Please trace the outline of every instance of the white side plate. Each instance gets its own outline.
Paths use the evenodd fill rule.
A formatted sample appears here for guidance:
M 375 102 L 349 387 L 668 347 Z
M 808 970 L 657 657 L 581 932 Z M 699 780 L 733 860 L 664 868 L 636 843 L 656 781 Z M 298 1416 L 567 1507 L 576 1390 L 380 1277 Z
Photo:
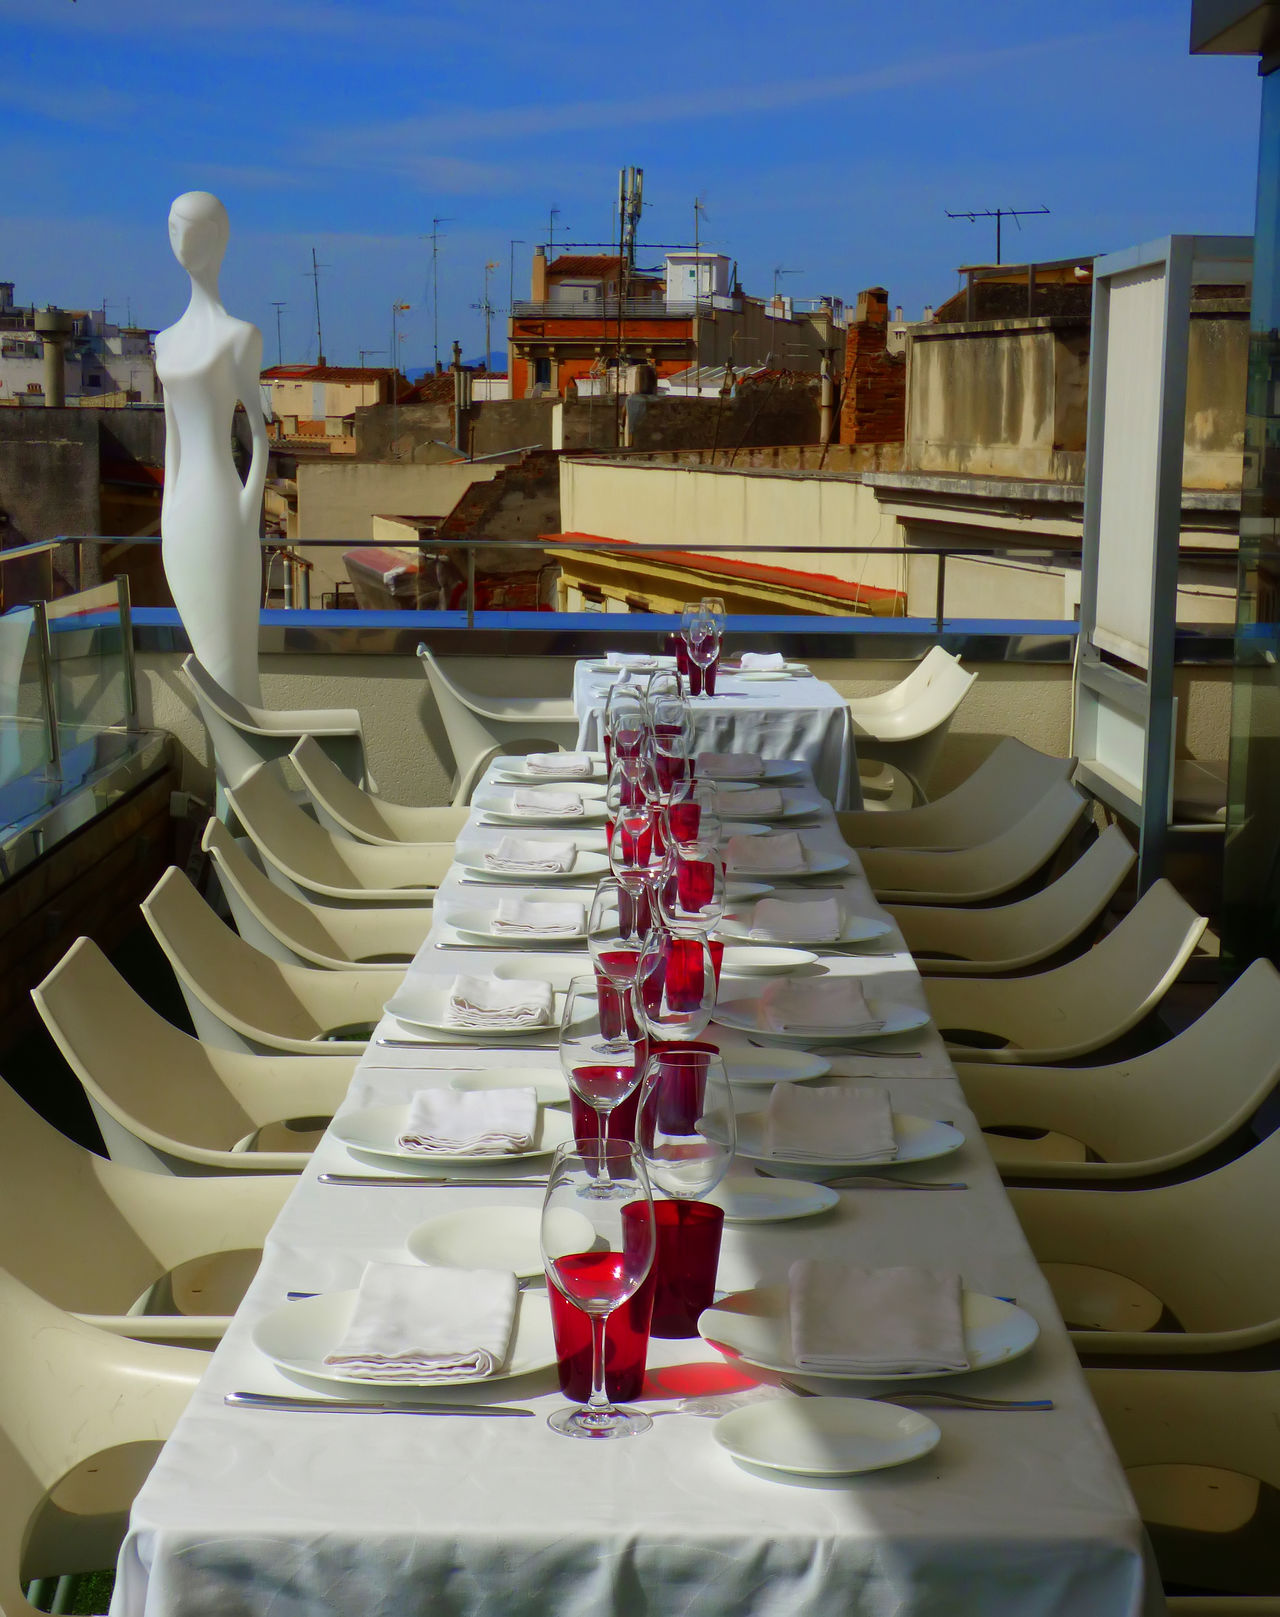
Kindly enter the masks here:
M 802 948 L 742 943 L 726 939 L 727 945 L 722 962 L 722 974 L 729 976 L 774 976 L 788 974 L 816 962 L 818 956 Z
M 831 1187 L 800 1180 L 777 1179 L 773 1180 L 747 1175 L 729 1175 L 706 1199 L 724 1210 L 726 1221 L 730 1223 L 758 1223 L 786 1221 L 816 1215 L 828 1210 L 839 1202 L 839 1192 Z
M 447 1172 L 450 1165 L 459 1163 L 497 1167 L 549 1154 L 559 1145 L 573 1138 L 571 1119 L 567 1113 L 539 1108 L 537 1130 L 533 1147 L 523 1152 L 449 1153 L 430 1153 L 404 1150 L 397 1143 L 408 1116 L 408 1107 L 402 1104 L 361 1108 L 337 1119 L 330 1125 L 332 1136 L 354 1151 L 386 1162 L 401 1170 L 410 1169 L 428 1175 L 438 1164 Z
M 713 1426 L 713 1437 L 733 1458 L 751 1465 L 802 1476 L 844 1476 L 901 1465 L 930 1452 L 941 1439 L 939 1426 L 919 1412 L 869 1400 L 836 1397 L 780 1399 L 745 1405 L 725 1415 Z
M 450 1088 L 461 1092 L 518 1087 L 534 1087 L 539 1106 L 567 1104 L 570 1098 L 569 1085 L 559 1070 L 507 1068 L 503 1069 L 474 1069 L 457 1073 L 450 1081 Z
M 541 1208 L 534 1206 L 468 1206 L 434 1216 L 410 1232 L 405 1243 L 410 1254 L 424 1264 L 453 1268 L 509 1270 L 521 1278 L 544 1274 L 540 1242 Z M 571 1234 L 581 1251 L 590 1251 L 596 1235 L 588 1219 L 568 1208 L 555 1209 L 567 1242 L 560 1250 L 575 1250 L 567 1243 Z

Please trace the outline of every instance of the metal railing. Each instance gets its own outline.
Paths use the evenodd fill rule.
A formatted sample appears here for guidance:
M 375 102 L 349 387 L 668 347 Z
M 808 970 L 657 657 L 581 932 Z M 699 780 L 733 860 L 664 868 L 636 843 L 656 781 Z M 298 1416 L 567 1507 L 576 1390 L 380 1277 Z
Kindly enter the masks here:
M 692 319 L 696 313 L 711 312 L 711 299 L 672 301 L 659 298 L 647 299 L 635 298 L 619 300 L 613 297 L 585 300 L 580 303 L 564 301 L 515 301 L 511 310 L 512 318 L 601 320 L 636 319 Z

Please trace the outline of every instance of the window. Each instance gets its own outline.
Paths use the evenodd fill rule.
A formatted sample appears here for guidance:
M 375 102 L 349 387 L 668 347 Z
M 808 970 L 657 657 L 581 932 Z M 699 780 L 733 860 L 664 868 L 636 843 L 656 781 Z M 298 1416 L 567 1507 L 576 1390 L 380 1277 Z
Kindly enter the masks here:
M 535 385 L 550 386 L 551 382 L 551 363 L 550 358 L 534 358 L 533 363 L 533 379 Z

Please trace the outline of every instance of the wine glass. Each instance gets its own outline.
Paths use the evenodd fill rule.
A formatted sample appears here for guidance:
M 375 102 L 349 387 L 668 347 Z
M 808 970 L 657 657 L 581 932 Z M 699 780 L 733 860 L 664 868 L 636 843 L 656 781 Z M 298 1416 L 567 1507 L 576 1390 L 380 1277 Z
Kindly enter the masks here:
M 720 653 L 721 631 L 718 620 L 706 613 L 701 613 L 691 622 L 689 648 L 691 660 L 701 671 L 705 690 L 708 670 L 717 662 Z
M 611 1181 L 606 1148 L 609 1143 L 609 1116 L 637 1090 L 643 1054 L 638 1036 L 631 1033 L 620 1005 L 616 1030 L 606 1031 L 595 976 L 574 976 L 567 990 L 559 1037 L 560 1065 L 573 1094 L 596 1115 L 597 1143 L 586 1154 L 595 1156 L 597 1168 L 590 1194 L 604 1199 L 618 1194 Z
M 629 1010 L 630 991 L 635 981 L 644 933 L 637 925 L 635 899 L 616 877 L 603 877 L 598 881 L 590 908 L 587 924 L 588 947 L 597 972 L 624 999 Z M 609 1022 L 610 1018 L 604 1014 L 602 995 L 602 1021 Z
M 638 1110 L 637 1143 L 643 1154 L 652 1184 L 673 1199 L 687 1201 L 705 1198 L 725 1177 L 736 1150 L 736 1117 L 732 1093 L 722 1056 L 710 1047 L 666 1047 L 651 1053 L 646 1064 Z
M 571 1303 L 588 1315 L 592 1330 L 593 1358 L 592 1391 L 586 1407 L 570 1405 L 548 1416 L 548 1425 L 559 1434 L 580 1438 L 609 1439 L 635 1435 L 651 1428 L 651 1418 L 642 1411 L 612 1405 L 605 1390 L 605 1329 L 608 1316 L 640 1288 L 652 1267 L 655 1249 L 653 1201 L 644 1162 L 635 1148 L 611 1143 L 601 1153 L 618 1194 L 604 1201 L 593 1193 L 595 1178 L 589 1159 L 567 1143 L 557 1148 L 552 1163 L 541 1218 L 541 1248 L 547 1280 Z
M 646 716 L 642 697 L 636 688 L 615 686 L 611 691 L 606 706 L 605 720 L 611 745 L 611 763 L 618 760 L 637 757 L 640 752 L 644 734 Z
M 673 934 L 683 937 L 695 932 L 710 932 L 723 918 L 726 907 L 726 888 L 724 868 L 715 846 L 696 840 L 671 850 L 657 886 L 658 909 L 661 919 Z
M 711 1019 L 716 1004 L 716 979 L 711 949 L 705 935 L 674 936 L 660 925 L 653 925 L 641 950 L 634 999 L 640 1024 L 651 1039 L 662 1042 L 698 1039 Z
M 681 700 L 679 677 L 676 671 L 668 669 L 659 669 L 650 674 L 646 684 L 644 699 L 651 707 L 659 699 L 664 697 Z

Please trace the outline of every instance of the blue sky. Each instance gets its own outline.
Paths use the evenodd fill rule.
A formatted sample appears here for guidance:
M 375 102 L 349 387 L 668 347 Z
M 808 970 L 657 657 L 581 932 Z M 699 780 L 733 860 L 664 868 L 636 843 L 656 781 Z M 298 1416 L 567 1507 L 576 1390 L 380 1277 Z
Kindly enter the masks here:
M 23 301 L 109 306 L 109 315 L 160 327 L 180 315 L 188 288 L 166 245 L 168 202 L 185 188 L 213 189 L 229 206 L 233 228 L 222 288 L 227 307 L 263 327 L 267 357 L 276 357 L 274 300 L 283 300 L 284 359 L 315 357 L 309 249 L 319 249 L 326 357 L 342 364 L 389 345 L 392 302 L 404 301 L 402 359 L 409 369 L 431 360 L 428 231 L 441 214 L 440 342 L 480 351 L 484 263 L 496 260 L 490 295 L 506 316 L 509 240 L 518 237 L 516 296 L 527 295 L 528 251 L 546 237 L 548 209 L 562 209 L 556 235 L 577 241 L 609 235 L 619 166 L 644 167 L 647 240 L 690 240 L 695 196 L 705 200 L 704 237 L 737 261 L 746 290 L 767 295 L 780 265 L 785 290 L 805 298 L 883 284 L 911 318 L 956 289 L 956 266 L 993 257 L 991 225 L 948 221 L 944 210 L 1048 206 L 1052 214 L 1006 229 L 1005 257 L 1045 259 L 1113 249 L 1171 232 L 1251 232 L 1259 98 L 1254 61 L 1188 57 L 1189 0 L 1081 0 L 1055 8 L 1021 0 L 811 1 L 801 9 L 747 0 L 714 10 L 655 0 L 641 8 L 499 0 L 0 0 L 7 66 L 0 89 L 0 147 L 9 181 L 0 211 L 0 272 Z

